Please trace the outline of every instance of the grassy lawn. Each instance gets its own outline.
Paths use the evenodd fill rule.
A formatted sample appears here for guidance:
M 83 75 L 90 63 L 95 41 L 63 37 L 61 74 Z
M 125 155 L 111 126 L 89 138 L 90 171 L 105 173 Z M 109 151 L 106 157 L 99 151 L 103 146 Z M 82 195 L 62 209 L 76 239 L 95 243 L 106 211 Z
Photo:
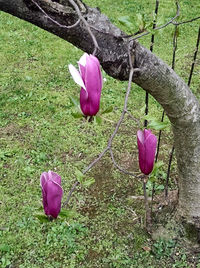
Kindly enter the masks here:
M 114 111 L 103 115 L 102 124 L 90 123 L 81 118 L 75 119 L 72 115 L 75 109 L 69 97 L 79 96 L 79 87 L 73 81 L 68 70 L 68 63 L 76 64 L 83 52 L 65 41 L 32 25 L 4 13 L 0 12 L 0 124 L 0 267 L 20 268 L 53 267 L 113 268 L 130 267 L 198 267 L 198 253 L 192 254 L 181 244 L 181 240 L 165 239 L 151 239 L 144 229 L 144 201 L 131 199 L 131 196 L 142 195 L 142 182 L 119 172 L 115 169 L 108 154 L 87 174 L 87 178 L 94 177 L 95 183 L 89 187 L 79 186 L 70 199 L 67 216 L 51 222 L 44 222 L 38 219 L 37 213 L 41 213 L 41 191 L 39 179 L 42 172 L 52 170 L 61 175 L 65 201 L 68 193 L 75 182 L 77 171 L 81 171 L 100 154 L 105 147 L 121 114 L 127 83 L 115 80 L 103 73 L 103 77 L 107 79 L 102 89 L 101 111 L 112 106 Z M 133 84 L 129 100 L 129 110 L 136 120 L 127 115 L 114 141 L 113 149 L 117 162 L 127 170 L 140 174 L 137 157 L 136 134 L 137 130 L 143 127 L 145 91 Z M 127 32 L 134 32 L 138 31 L 137 14 L 142 14 L 147 22 L 151 21 L 155 3 L 147 0 L 143 1 L 116 0 L 114 6 L 112 0 L 86 0 L 87 5 L 97 6 L 110 18 L 112 22 Z M 180 26 L 175 70 L 187 82 L 197 38 L 199 21 Z M 172 45 L 173 26 L 169 26 L 156 34 L 154 52 L 171 66 L 173 43 Z M 156 184 L 156 194 L 160 194 L 165 182 L 168 160 L 173 142 L 171 130 L 167 126 L 162 137 L 160 158 L 163 162 Z M 198 16 L 199 0 L 181 0 L 181 21 Z M 161 1 L 158 19 L 160 25 L 169 20 L 176 13 L 173 0 Z M 199 56 L 192 80 L 191 88 L 200 100 L 200 61 Z M 160 119 L 162 114 L 162 107 L 150 96 L 150 116 Z M 170 180 L 170 188 L 175 190 L 177 177 L 176 162 L 174 158 L 172 165 Z M 133 19 L 133 27 L 129 29 L 118 20 L 123 14 Z M 150 43 L 150 35 L 139 40 L 147 47 Z M 153 131 L 158 137 L 158 130 Z M 149 194 L 152 185 L 149 183 Z M 155 221 L 158 214 L 155 212 Z

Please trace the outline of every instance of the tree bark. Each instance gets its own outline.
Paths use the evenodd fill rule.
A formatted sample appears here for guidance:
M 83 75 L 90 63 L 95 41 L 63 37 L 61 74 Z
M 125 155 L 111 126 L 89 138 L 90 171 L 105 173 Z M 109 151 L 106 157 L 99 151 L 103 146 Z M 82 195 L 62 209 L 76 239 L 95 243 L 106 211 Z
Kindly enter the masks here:
M 128 80 L 130 70 L 127 46 L 129 45 L 134 64 L 135 70 L 133 81 L 152 95 L 163 107 L 171 122 L 174 135 L 174 142 L 177 160 L 179 175 L 179 201 L 178 210 L 180 215 L 189 223 L 195 224 L 196 228 L 200 228 L 200 104 L 189 88 L 179 76 L 165 63 L 136 41 L 132 41 L 128 38 L 124 37 L 124 33 L 110 22 L 108 18 L 97 9 L 88 7 L 79 0 L 75 0 L 82 14 L 90 26 L 100 48 L 96 54 L 100 61 L 104 70 L 112 77 L 122 80 Z M 67 28 L 61 27 L 48 18 L 31 0 L 0 0 L 0 10 L 6 12 L 40 27 L 62 38 L 88 53 L 92 53 L 94 49 L 92 40 L 85 25 L 81 22 L 72 28 Z M 37 2 L 44 11 L 53 19 L 63 25 L 70 26 L 79 20 L 78 16 L 74 9 L 67 0 L 37 0 Z

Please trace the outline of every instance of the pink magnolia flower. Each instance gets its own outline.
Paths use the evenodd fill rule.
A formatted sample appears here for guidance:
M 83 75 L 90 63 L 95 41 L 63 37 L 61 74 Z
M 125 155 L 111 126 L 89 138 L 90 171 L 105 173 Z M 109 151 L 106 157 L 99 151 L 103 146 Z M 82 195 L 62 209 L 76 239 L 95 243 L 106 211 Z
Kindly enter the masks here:
M 41 175 L 40 180 L 40 184 L 42 189 L 43 205 L 45 213 L 48 216 L 52 216 L 53 218 L 57 218 L 58 214 L 60 213 L 61 205 L 61 201 L 63 193 L 63 190 L 61 186 L 61 177 L 56 173 L 52 171 L 47 171 L 49 172 L 43 172 Z
M 149 175 L 152 171 L 153 170 L 155 154 L 156 150 L 157 140 L 156 136 L 153 134 L 152 134 L 151 130 L 144 129 L 144 131 L 140 130 L 137 131 L 137 140 L 139 156 L 139 163 L 140 169 L 145 175 Z
M 81 86 L 80 97 L 80 106 L 82 111 L 84 115 L 88 116 L 92 116 L 96 115 L 99 110 L 101 93 L 102 85 L 102 76 L 100 68 L 100 64 L 98 60 L 95 56 L 84 53 L 84 54 L 80 59 L 78 63 L 79 67 L 79 72 L 71 63 L 69 66 L 69 70 L 75 82 L 80 86 Z

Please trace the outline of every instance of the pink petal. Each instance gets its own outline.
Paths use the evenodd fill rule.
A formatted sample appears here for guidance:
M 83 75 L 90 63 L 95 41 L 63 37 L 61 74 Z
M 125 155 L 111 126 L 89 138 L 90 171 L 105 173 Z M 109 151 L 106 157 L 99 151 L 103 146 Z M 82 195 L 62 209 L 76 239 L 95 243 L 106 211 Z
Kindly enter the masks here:
M 99 84 L 100 82 L 99 88 L 102 89 L 103 83 L 103 79 L 100 66 L 100 62 L 99 62 L 98 58 L 92 55 L 90 55 L 90 59 L 94 61 L 95 62 L 96 62 L 99 73 Z
M 152 134 L 151 130 L 149 129 L 144 129 L 143 134 L 144 132 L 143 136 L 144 134 L 144 139 L 146 140 L 148 136 Z
M 43 207 L 46 215 L 48 215 L 48 211 L 47 196 L 47 187 L 48 177 L 49 177 L 47 172 L 43 172 L 40 177 L 40 183 L 42 190 L 42 197 Z
M 146 170 L 148 170 L 149 174 L 152 170 L 154 165 L 154 161 L 155 155 L 157 144 L 157 139 L 155 135 L 151 134 L 150 134 L 145 141 L 146 157 Z
M 144 134 L 142 130 L 138 130 L 137 133 L 137 138 L 141 141 L 139 142 L 144 143 Z
M 145 175 L 145 160 L 146 162 L 145 150 L 143 142 L 142 143 L 140 138 L 143 136 L 139 137 L 141 136 L 137 136 L 138 151 L 139 155 L 139 163 L 140 169 Z M 139 133 L 140 135 L 142 134 L 140 133 Z
M 44 210 L 46 215 L 50 215 L 56 219 L 60 211 L 61 205 L 61 201 L 63 193 L 63 191 L 61 185 L 61 177 L 56 173 L 52 171 L 48 171 L 48 173 L 46 172 L 41 173 L 40 182 L 42 190 L 43 204 Z
M 50 179 L 47 183 L 47 195 L 48 211 L 48 215 L 50 215 L 54 218 L 58 218 L 57 217 L 60 211 L 61 207 L 61 201 L 63 193 L 62 187 L 58 185 L 58 184 L 51 180 Z
M 82 111 L 84 115 L 90 116 L 90 104 L 88 100 L 88 94 L 85 90 L 81 88 L 80 95 L 80 106 Z
M 53 181 L 59 185 L 61 185 L 61 177 L 56 173 L 52 171 L 48 171 L 49 179 Z

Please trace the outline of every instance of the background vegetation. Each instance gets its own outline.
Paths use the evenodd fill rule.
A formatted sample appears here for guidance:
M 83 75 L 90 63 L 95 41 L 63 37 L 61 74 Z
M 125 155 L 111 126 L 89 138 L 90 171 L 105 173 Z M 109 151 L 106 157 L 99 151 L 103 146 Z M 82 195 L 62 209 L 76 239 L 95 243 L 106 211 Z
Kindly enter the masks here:
M 88 176 L 95 178 L 95 183 L 89 188 L 80 186 L 71 198 L 66 217 L 52 222 L 42 222 L 36 217 L 41 206 L 41 191 L 39 183 L 40 174 L 44 171 L 53 170 L 61 175 L 64 192 L 64 201 L 76 178 L 77 170 L 82 170 L 103 150 L 122 110 L 127 82 L 120 82 L 109 77 L 103 72 L 105 81 L 102 93 L 101 111 L 112 105 L 114 111 L 103 115 L 101 124 L 87 122 L 83 119 L 74 119 L 71 114 L 75 109 L 69 97 L 79 96 L 79 88 L 71 79 L 68 69 L 68 63 L 76 64 L 83 52 L 57 37 L 23 21 L 1 12 L 0 18 L 0 130 L 0 267 L 46 267 L 104 267 L 200 267 L 198 249 L 193 252 L 181 243 L 182 233 L 177 234 L 176 239 L 151 239 L 145 231 L 143 226 L 144 210 L 143 202 L 130 197 L 142 194 L 142 183 L 120 173 L 114 167 L 108 155 L 93 168 Z M 129 110 L 136 120 L 127 117 L 114 142 L 114 151 L 117 161 L 125 168 L 139 174 L 136 141 L 136 131 L 143 126 L 145 92 L 134 84 L 129 101 Z M 97 6 L 118 26 L 127 32 L 137 32 L 140 24 L 139 19 L 143 16 L 146 23 L 152 22 L 155 1 L 138 1 L 116 0 L 114 6 L 112 0 L 86 0 L 87 5 Z M 180 26 L 175 71 L 187 82 L 196 42 L 199 21 Z M 172 59 L 172 39 L 174 27 L 172 25 L 156 33 L 154 52 L 171 66 Z M 157 194 L 160 194 L 165 182 L 168 159 L 173 140 L 169 126 L 163 134 L 160 157 L 164 164 L 157 177 Z M 198 16 L 199 0 L 182 0 L 180 21 Z M 175 13 L 175 6 L 172 0 L 160 2 L 158 17 L 159 25 L 170 19 Z M 200 86 L 199 82 L 200 66 L 198 57 L 191 87 L 195 94 L 200 98 Z M 160 119 L 163 109 L 150 97 L 150 115 Z M 171 189 L 176 188 L 176 164 L 173 160 L 170 185 Z M 139 40 L 149 48 L 150 35 Z M 130 27 L 123 23 L 123 16 L 129 16 L 124 19 L 131 22 Z M 159 216 L 155 206 L 155 220 Z

